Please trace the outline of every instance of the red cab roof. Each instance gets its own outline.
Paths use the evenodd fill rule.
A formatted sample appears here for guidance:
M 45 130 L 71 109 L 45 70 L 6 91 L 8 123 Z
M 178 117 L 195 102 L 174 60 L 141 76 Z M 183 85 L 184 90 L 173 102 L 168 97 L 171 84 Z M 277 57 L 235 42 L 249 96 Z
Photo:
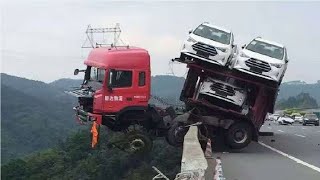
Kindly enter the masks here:
M 100 48 L 96 48 L 91 51 L 88 57 L 85 61 L 84 64 L 95 67 L 107 69 L 107 68 L 130 69 L 145 69 L 150 67 L 150 57 L 147 50 L 141 48 L 133 47 L 113 47 L 107 48 L 104 47 Z

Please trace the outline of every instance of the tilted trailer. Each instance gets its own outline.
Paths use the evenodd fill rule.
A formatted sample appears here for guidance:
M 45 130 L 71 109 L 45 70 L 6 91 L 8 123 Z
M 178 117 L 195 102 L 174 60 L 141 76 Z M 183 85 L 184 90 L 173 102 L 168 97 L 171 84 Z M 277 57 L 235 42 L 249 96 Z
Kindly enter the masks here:
M 184 131 L 183 126 L 197 122 L 201 122 L 204 130 L 202 134 L 208 137 L 224 139 L 227 146 L 237 149 L 242 148 L 248 145 L 251 140 L 257 141 L 260 129 L 265 120 L 267 113 L 273 113 L 275 102 L 278 92 L 278 84 L 264 79 L 258 78 L 227 68 L 200 61 L 193 61 L 185 62 L 176 57 L 175 61 L 186 63 L 189 70 L 181 93 L 180 100 L 185 102 L 186 106 L 189 111 L 181 118 L 177 117 L 176 121 L 169 132 L 171 136 L 184 134 L 176 131 Z M 181 144 L 181 137 L 176 137 L 176 139 L 171 138 L 170 144 L 175 145 Z M 210 91 L 202 90 L 207 88 L 207 78 L 211 78 Z M 244 96 L 237 96 L 236 91 L 245 91 Z M 235 102 L 240 98 L 242 98 L 241 103 Z M 224 132 L 218 135 L 217 132 Z
M 147 50 L 140 48 L 126 46 L 124 47 L 101 47 L 92 49 L 88 57 L 85 61 L 86 70 L 75 70 L 75 75 L 80 72 L 84 72 L 84 81 L 80 88 L 67 92 L 78 97 L 79 105 L 74 108 L 78 120 L 82 122 L 93 122 L 93 133 L 102 125 L 106 126 L 113 131 L 120 131 L 127 135 L 128 145 L 129 149 L 140 150 L 150 149 L 153 137 L 165 137 L 171 145 L 182 145 L 181 140 L 186 132 L 190 124 L 199 123 L 200 134 L 212 138 L 226 138 L 227 145 L 233 148 L 242 148 L 249 144 L 252 139 L 257 140 L 259 130 L 264 121 L 267 112 L 272 112 L 278 88 L 262 81 L 251 79 L 244 74 L 237 73 L 228 69 L 214 66 L 191 63 L 187 64 L 189 71 L 180 98 L 186 105 L 186 113 L 180 115 L 171 107 L 164 109 L 149 104 L 151 84 L 151 80 L 150 57 Z M 204 96 L 199 96 L 199 89 L 206 77 L 212 78 L 219 82 L 227 82 L 231 81 L 238 86 L 246 90 L 246 101 L 243 101 L 243 108 L 239 108 L 239 104 L 228 103 L 222 98 L 216 98 L 212 99 Z M 221 127 L 226 135 L 219 137 L 214 135 Z M 97 138 L 96 132 L 94 137 Z

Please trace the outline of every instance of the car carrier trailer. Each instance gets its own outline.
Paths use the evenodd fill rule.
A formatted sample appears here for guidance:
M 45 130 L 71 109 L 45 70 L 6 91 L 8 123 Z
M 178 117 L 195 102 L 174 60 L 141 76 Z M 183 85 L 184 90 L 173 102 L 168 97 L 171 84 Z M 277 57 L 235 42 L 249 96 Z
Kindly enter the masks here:
M 186 118 L 177 118 L 178 120 L 171 126 L 177 130 L 169 130 L 169 133 L 180 135 L 174 131 L 183 130 L 182 126 L 186 124 L 191 124 L 197 122 L 201 122 L 206 136 L 218 138 L 225 140 L 226 145 L 236 149 L 245 147 L 249 144 L 251 140 L 257 141 L 258 139 L 260 129 L 265 120 L 267 113 L 273 113 L 275 101 L 278 93 L 278 84 L 263 79 L 255 78 L 231 69 L 213 65 L 200 61 L 193 61 L 185 62 L 178 58 L 173 60 L 187 64 L 188 72 L 180 98 L 181 101 L 185 102 L 186 106 L 189 111 L 184 116 Z M 239 86 L 247 91 L 246 110 L 242 107 L 233 104 L 218 98 L 213 98 L 209 96 L 200 97 L 198 93 L 203 81 L 208 77 L 212 77 L 220 82 L 231 82 Z M 217 86 L 212 87 L 215 91 L 219 91 L 222 95 L 228 91 L 228 83 Z M 176 141 L 171 141 L 170 144 L 177 145 L 182 142 Z M 218 129 L 222 129 L 223 133 L 218 136 L 215 132 L 222 131 Z M 181 140 L 182 137 L 176 137 Z M 219 95 L 219 92 L 215 94 Z
M 140 126 L 137 137 L 144 137 L 139 140 L 137 144 L 141 143 L 147 139 L 151 142 L 152 137 L 161 137 L 165 136 L 170 144 L 178 146 L 182 144 L 181 140 L 187 130 L 184 126 L 198 122 L 202 123 L 201 128 L 202 134 L 209 137 L 214 137 L 215 132 L 221 127 L 226 135 L 218 138 L 226 138 L 227 145 L 233 148 L 242 148 L 249 144 L 250 140 L 258 140 L 258 132 L 264 121 L 265 116 L 267 112 L 272 112 L 277 92 L 277 87 L 271 87 L 261 82 L 250 80 L 226 68 L 216 67 L 202 68 L 205 67 L 195 63 L 187 64 L 189 70 L 181 95 L 181 100 L 185 102 L 188 111 L 180 116 L 172 107 L 164 109 L 149 104 L 151 83 L 150 57 L 147 51 L 143 49 L 134 47 L 111 47 L 107 48 L 101 47 L 92 50 L 85 62 L 87 66 L 85 70 L 84 81 L 81 88 L 68 92 L 78 97 L 79 105 L 74 108 L 78 120 L 82 122 L 94 122 L 95 126 L 105 125 L 112 131 L 121 131 L 126 133 L 130 131 L 132 126 Z M 238 81 L 251 89 L 248 95 L 249 99 L 249 112 L 245 114 L 222 101 L 213 103 L 208 99 L 195 99 L 195 93 L 205 76 L 218 78 L 222 81 L 226 79 L 231 79 Z M 134 133 L 128 133 L 132 140 Z M 80 70 L 75 70 L 76 75 Z
M 279 84 L 233 70 L 225 66 L 219 66 L 197 59 L 185 59 L 177 58 L 173 61 L 184 62 L 189 70 L 179 99 L 185 103 L 185 110 L 177 111 L 173 107 L 161 108 L 149 103 L 151 96 L 151 77 L 150 56 L 147 50 L 138 47 L 111 45 L 105 46 L 92 44 L 92 49 L 84 63 L 87 68 L 82 70 L 77 69 L 73 72 L 76 76 L 80 72 L 84 72 L 83 82 L 80 87 L 68 92 L 78 98 L 78 104 L 74 109 L 76 113 L 76 119 L 82 123 L 92 123 L 92 131 L 93 135 L 92 148 L 97 145 L 100 126 L 105 126 L 112 131 L 124 132 L 125 138 L 124 149 L 135 152 L 140 151 L 150 150 L 152 146 L 152 139 L 159 137 L 165 137 L 169 144 L 176 146 L 182 146 L 184 136 L 191 124 L 199 124 L 199 134 L 215 141 L 223 140 L 227 146 L 236 149 L 246 147 L 253 140 L 258 141 L 259 130 L 264 122 L 267 112 L 272 113 L 278 92 Z M 106 32 L 110 29 L 94 29 L 89 26 L 86 32 Z

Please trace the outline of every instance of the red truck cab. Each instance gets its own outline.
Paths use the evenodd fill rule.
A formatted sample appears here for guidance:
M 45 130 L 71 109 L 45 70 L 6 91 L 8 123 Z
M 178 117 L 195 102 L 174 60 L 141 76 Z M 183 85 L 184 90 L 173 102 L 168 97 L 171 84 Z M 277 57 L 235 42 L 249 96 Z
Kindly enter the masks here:
M 149 53 L 145 49 L 134 47 L 125 47 L 94 48 L 90 53 L 84 63 L 87 67 L 85 71 L 84 81 L 80 89 L 72 91 L 72 94 L 77 96 L 79 101 L 79 106 L 75 107 L 77 114 L 77 118 L 82 121 L 95 121 L 99 124 L 107 125 L 110 128 L 114 130 L 122 130 L 128 127 L 129 125 L 138 121 L 145 121 L 148 117 L 146 114 L 150 108 L 148 104 L 150 97 L 150 91 L 151 85 L 150 58 Z
M 111 114 L 116 113 L 126 108 L 135 107 L 147 107 L 150 96 L 150 56 L 146 50 L 139 48 L 129 47 L 131 48 L 123 47 L 119 47 L 115 48 L 97 48 L 92 50 L 84 63 L 88 66 L 86 74 L 91 74 L 88 82 L 93 81 L 101 84 L 101 88 L 96 90 L 94 95 L 93 108 L 93 113 L 102 113 Z

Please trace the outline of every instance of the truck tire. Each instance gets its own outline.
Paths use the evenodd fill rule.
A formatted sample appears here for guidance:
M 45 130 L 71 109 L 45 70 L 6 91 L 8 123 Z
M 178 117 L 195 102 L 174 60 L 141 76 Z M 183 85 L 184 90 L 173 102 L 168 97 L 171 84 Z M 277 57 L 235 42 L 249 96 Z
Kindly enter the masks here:
M 129 143 L 129 145 L 131 153 L 135 153 L 139 154 L 143 153 L 147 153 L 151 151 L 153 147 L 153 142 L 149 137 L 147 134 L 139 133 L 136 134 L 134 133 L 128 135 L 127 140 Z
M 170 128 L 167 133 L 166 139 L 169 144 L 176 147 L 181 147 L 183 144 L 184 137 L 187 132 L 189 128 L 184 127 L 184 124 L 176 121 L 177 122 L 174 122 Z
M 249 124 L 244 122 L 240 122 L 232 125 L 226 132 L 226 143 L 230 148 L 235 149 L 241 149 L 245 147 L 251 142 L 252 138 L 252 126 Z

